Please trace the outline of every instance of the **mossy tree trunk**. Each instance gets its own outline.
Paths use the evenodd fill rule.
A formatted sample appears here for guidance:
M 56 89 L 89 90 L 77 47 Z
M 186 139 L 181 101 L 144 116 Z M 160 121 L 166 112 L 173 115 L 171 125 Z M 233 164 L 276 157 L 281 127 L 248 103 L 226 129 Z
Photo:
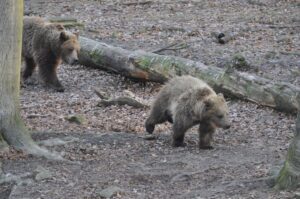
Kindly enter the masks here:
M 217 91 L 222 92 L 227 95 L 250 101 L 282 111 L 290 113 L 295 113 L 299 110 L 299 106 L 296 101 L 300 94 L 300 88 L 290 84 L 281 82 L 277 82 L 246 73 L 242 72 L 238 72 L 230 69 L 223 70 L 219 68 L 205 65 L 201 63 L 186 59 L 172 56 L 164 56 L 142 51 L 131 51 L 101 43 L 84 37 L 80 37 L 81 51 L 79 58 L 80 64 L 118 73 L 128 77 L 138 79 L 142 81 L 151 81 L 163 83 L 170 78 L 175 76 L 188 74 L 203 79 Z
M 7 144 L 31 154 L 42 156 L 53 159 L 61 159 L 60 157 L 54 154 L 50 153 L 45 149 L 43 149 L 34 143 L 20 116 L 19 99 L 20 78 L 21 56 L 22 37 L 23 17 L 23 0 L 0 0 L 0 11 L 1 15 L 0 20 L 0 94 L 0 141 L 2 146 Z
M 287 158 L 284 165 L 279 174 L 276 180 L 275 188 L 280 190 L 283 189 L 295 189 L 300 187 L 300 112 L 298 112 L 298 115 L 296 123 L 296 129 L 295 136 L 292 142 L 289 147 Z

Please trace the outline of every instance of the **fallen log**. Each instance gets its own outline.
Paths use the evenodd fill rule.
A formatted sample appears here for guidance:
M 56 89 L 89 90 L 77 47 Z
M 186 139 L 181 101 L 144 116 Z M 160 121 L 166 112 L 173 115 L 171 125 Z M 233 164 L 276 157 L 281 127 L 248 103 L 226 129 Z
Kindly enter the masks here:
M 62 25 L 66 28 L 79 27 L 84 27 L 84 24 L 77 21 L 77 19 L 68 17 L 51 17 L 53 18 L 48 18 L 48 21 L 52 23 L 58 23 Z
M 109 45 L 83 37 L 80 38 L 81 48 L 81 52 L 79 58 L 79 62 L 83 65 L 118 73 L 125 76 L 143 81 L 150 81 L 162 83 L 175 76 L 188 74 L 204 80 L 218 92 L 224 93 L 225 95 L 257 103 L 264 106 L 271 107 L 277 110 L 289 113 L 295 113 L 300 109 L 298 102 L 300 99 L 300 87 L 287 83 L 281 82 L 277 82 L 247 73 L 243 72 L 238 72 L 231 68 L 224 70 L 220 68 L 205 65 L 202 63 L 178 57 L 158 55 L 139 50 L 135 51 L 131 51 Z

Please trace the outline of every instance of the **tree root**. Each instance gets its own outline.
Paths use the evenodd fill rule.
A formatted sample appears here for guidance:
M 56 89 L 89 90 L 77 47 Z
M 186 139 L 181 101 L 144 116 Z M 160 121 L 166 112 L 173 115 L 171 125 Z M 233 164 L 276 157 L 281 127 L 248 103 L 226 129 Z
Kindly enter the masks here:
M 31 173 L 24 173 L 24 174 L 18 176 L 14 175 L 10 175 L 6 176 L 4 174 L 1 176 L 0 177 L 0 185 L 6 183 L 13 183 L 18 184 L 22 183 L 22 182 L 24 178 L 28 178 L 32 177 L 33 174 Z
M 63 157 L 56 152 L 51 152 L 46 149 L 41 147 L 34 143 L 30 145 L 27 145 L 21 148 L 23 150 L 29 154 L 39 157 L 43 157 L 50 160 L 56 160 L 61 161 L 66 160 Z
M 39 146 L 33 141 L 25 127 L 23 123 L 18 120 L 20 122 L 16 122 L 20 125 L 19 126 L 6 128 L 2 128 L 0 131 L 3 137 L 3 138 L 8 144 L 16 149 L 21 150 L 31 155 L 37 156 L 39 157 L 43 157 L 50 160 L 57 160 L 61 161 L 65 159 L 58 154 L 54 152 L 51 152 L 46 149 Z
M 290 145 L 288 151 L 287 158 L 283 167 L 280 171 L 280 172 L 276 180 L 275 189 L 279 190 L 288 189 L 295 189 L 300 187 L 300 112 L 299 110 L 298 115 L 296 122 L 296 130 L 294 139 Z
M 107 93 L 103 93 L 105 92 L 99 90 L 96 88 L 94 88 L 94 91 L 97 96 L 101 99 L 107 100 L 108 99 L 110 98 L 105 94 Z
M 72 142 L 76 142 L 79 141 L 79 138 L 71 137 L 73 136 L 67 136 L 69 137 L 65 137 L 61 139 L 57 138 L 53 138 L 51 139 L 45 140 L 38 142 L 40 145 L 52 147 L 53 146 L 58 146 L 67 144 Z

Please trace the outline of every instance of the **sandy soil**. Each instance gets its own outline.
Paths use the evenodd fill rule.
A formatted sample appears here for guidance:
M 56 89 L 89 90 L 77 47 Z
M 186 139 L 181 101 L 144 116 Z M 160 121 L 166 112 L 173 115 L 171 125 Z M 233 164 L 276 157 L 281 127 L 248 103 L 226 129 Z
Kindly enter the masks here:
M 145 133 L 143 125 L 150 109 L 137 109 L 127 106 L 98 107 L 99 99 L 94 92 L 95 87 L 113 97 L 131 94 L 136 99 L 150 106 L 161 85 L 150 83 L 138 83 L 117 75 L 81 66 L 62 65 L 59 70 L 59 78 L 63 80 L 66 92 L 59 93 L 46 89 L 38 82 L 36 73 L 31 82 L 21 89 L 21 101 L 22 115 L 28 128 L 34 132 L 33 137 L 37 142 L 57 138 L 73 140 L 63 145 L 47 146 L 50 150 L 54 150 L 75 163 L 55 162 L 33 157 L 11 150 L 0 154 L 3 173 L 7 175 L 28 175 L 20 180 L 21 184 L 6 183 L 0 187 L 0 198 L 42 198 L 100 198 L 99 191 L 111 186 L 117 186 L 123 190 L 114 198 L 293 198 L 296 192 L 275 192 L 264 183 L 269 170 L 285 159 L 287 149 L 295 128 L 295 116 L 280 113 L 268 108 L 237 100 L 229 99 L 230 115 L 232 122 L 232 128 L 228 130 L 218 130 L 215 136 L 214 150 L 197 150 L 198 138 L 196 129 L 191 129 L 186 137 L 187 148 L 171 148 L 171 126 L 167 124 L 160 125 L 156 130 L 157 140 L 149 141 L 142 138 Z M 285 81 L 299 86 L 300 82 L 299 20 L 300 16 L 300 5 L 298 1 L 263 0 L 215 1 L 163 1 L 153 0 L 146 4 L 132 5 L 127 3 L 136 1 L 83 0 L 67 1 L 50 0 L 46 1 L 31 1 L 26 1 L 26 12 L 44 17 L 74 17 L 84 24 L 84 28 L 79 28 L 81 35 L 129 49 L 142 49 L 150 51 L 174 42 L 184 42 L 189 47 L 175 51 L 165 51 L 164 54 L 170 54 L 204 62 L 206 64 L 222 67 L 224 63 L 237 54 L 242 54 L 251 66 L 248 72 L 280 81 Z M 232 41 L 223 45 L 215 42 L 211 32 L 229 32 L 238 34 Z M 71 115 L 81 115 L 87 120 L 81 125 L 68 122 L 65 118 Z M 40 165 L 51 173 L 47 178 L 36 179 L 36 169 Z

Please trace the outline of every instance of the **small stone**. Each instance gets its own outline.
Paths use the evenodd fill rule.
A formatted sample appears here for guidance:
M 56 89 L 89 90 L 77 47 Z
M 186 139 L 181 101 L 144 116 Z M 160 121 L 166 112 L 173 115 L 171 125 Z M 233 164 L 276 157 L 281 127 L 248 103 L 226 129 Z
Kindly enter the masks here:
M 151 134 L 150 134 L 143 136 L 143 139 L 148 140 L 153 140 L 157 139 L 155 135 Z
M 224 33 L 219 33 L 217 36 L 218 39 L 220 39 L 226 36 L 225 35 Z
M 276 180 L 280 172 L 280 171 L 284 164 L 284 161 L 283 161 L 279 163 L 279 165 L 274 166 L 269 170 L 267 174 L 268 176 L 268 178 L 266 180 L 266 184 L 270 187 L 274 187 L 276 183 Z
M 35 170 L 36 175 L 35 176 L 35 180 L 38 181 L 39 181 L 50 178 L 52 177 L 52 173 L 48 170 L 42 167 L 43 166 L 38 166 Z
M 123 92 L 125 95 L 126 96 L 133 98 L 135 97 L 134 93 L 129 90 L 124 90 Z
M 86 120 L 84 116 L 80 115 L 73 115 L 65 117 L 66 120 L 72 123 L 75 123 L 81 125 L 86 123 Z
M 117 195 L 118 194 L 122 193 L 123 191 L 122 189 L 116 186 L 111 186 L 109 187 L 108 187 L 102 190 L 96 190 L 97 197 L 98 196 L 99 196 L 103 198 L 110 198 Z

